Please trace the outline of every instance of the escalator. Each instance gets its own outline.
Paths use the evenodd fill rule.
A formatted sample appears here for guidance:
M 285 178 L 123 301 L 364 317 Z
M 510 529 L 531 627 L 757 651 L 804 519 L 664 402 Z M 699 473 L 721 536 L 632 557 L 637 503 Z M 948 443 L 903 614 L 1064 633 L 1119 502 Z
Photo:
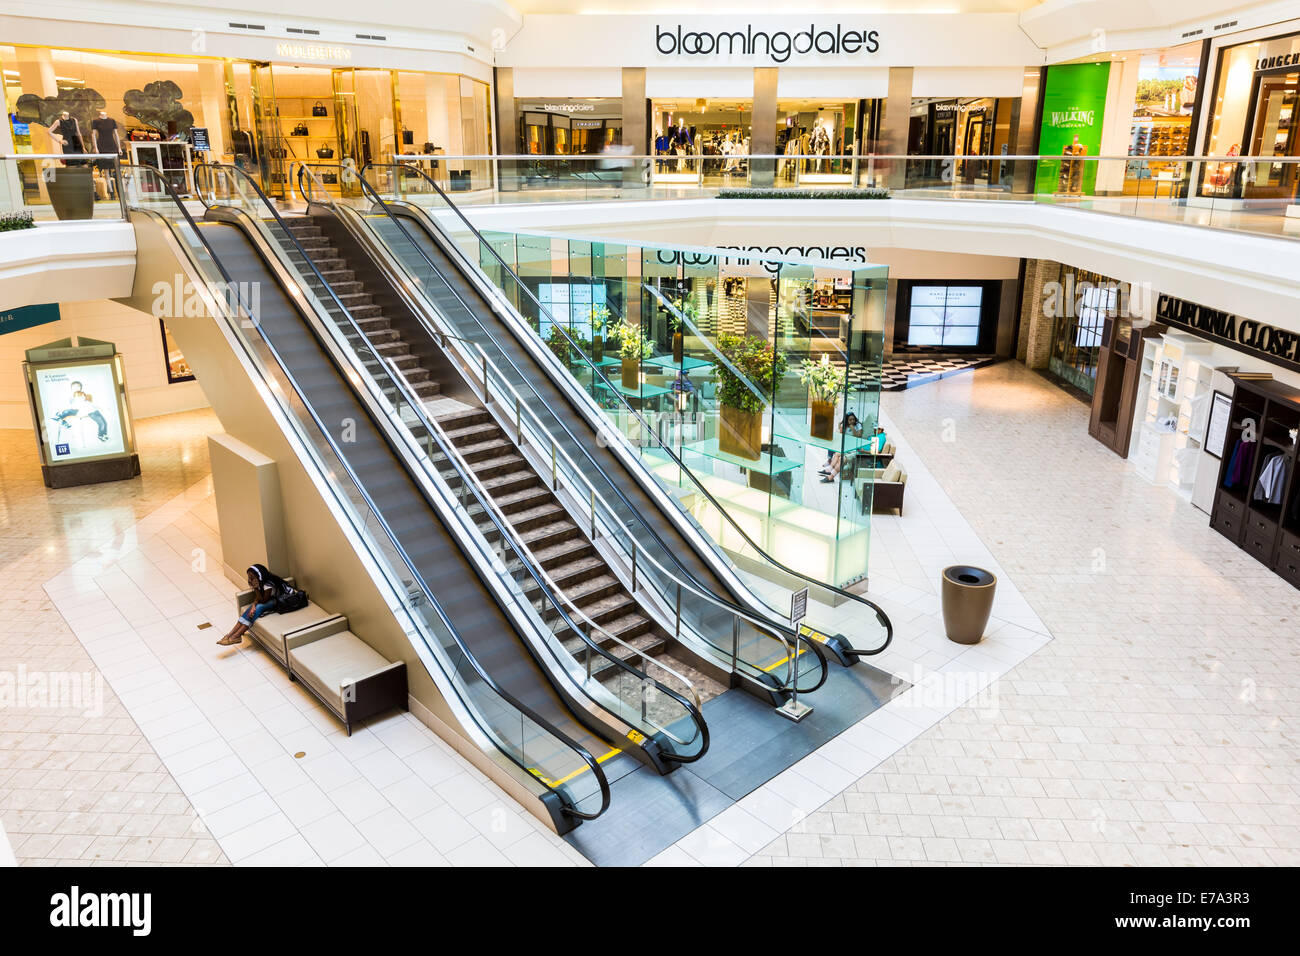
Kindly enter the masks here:
M 423 403 L 439 396 L 439 389 L 406 381 L 402 355 L 371 350 L 348 306 L 373 319 L 342 268 L 318 270 L 288 224 L 259 193 L 255 208 L 268 213 L 266 222 L 233 205 L 212 205 L 198 224 L 164 181 L 147 168 L 137 168 L 128 197 L 136 219 L 159 223 L 202 283 L 224 289 L 235 301 L 212 297 L 212 309 L 223 313 L 227 334 L 279 399 L 279 411 L 316 451 L 309 456 L 380 567 L 411 625 L 407 631 L 452 710 L 463 714 L 473 737 L 496 749 L 525 788 L 540 795 L 559 831 L 600 815 L 610 804 L 610 785 L 644 762 L 663 772 L 700 757 L 708 748 L 708 730 L 696 705 L 601 647 L 577 624 L 523 551 L 437 425 L 424 418 Z M 588 681 L 593 659 L 628 676 L 642 694 L 640 704 L 593 691 L 573 653 L 585 651 Z M 661 707 L 657 717 L 647 717 L 647 688 Z M 346 336 L 330 323 L 347 323 L 353 334 Z
M 583 463 L 619 516 L 666 565 L 701 588 L 775 628 L 785 628 L 792 645 L 811 640 L 847 666 L 886 650 L 892 640 L 892 624 L 881 608 L 861 595 L 812 579 L 772 558 L 757 545 L 642 416 L 595 365 L 584 371 L 606 386 L 600 393 L 613 399 L 618 413 L 639 426 L 639 440 L 677 466 L 692 484 L 691 491 L 710 503 L 727 524 L 724 534 L 753 562 L 774 572 L 759 582 L 739 569 L 667 493 L 623 440 L 602 440 L 610 427 L 589 395 L 552 361 L 540 339 L 519 313 L 539 320 L 546 310 L 434 182 L 415 166 L 382 167 L 393 183 L 413 176 L 436 204 L 432 210 L 420 204 L 385 198 L 365 174 L 380 167 L 367 167 L 359 181 L 364 215 L 330 201 L 305 164 L 297 177 L 303 193 L 340 218 L 360 220 L 459 335 L 492 352 L 515 383 L 547 416 L 547 424 L 575 460 Z M 831 595 L 835 603 L 848 602 L 860 610 L 861 639 L 804 625 L 797 634 L 785 624 L 789 592 L 805 584 Z M 478 250 L 483 263 L 481 271 L 466 259 L 451 235 L 452 231 Z M 580 364 L 591 361 L 561 323 L 553 323 Z M 781 591 L 784 602 L 771 600 L 770 578 L 795 582 Z M 490 276 L 496 290 L 483 281 Z
M 417 286 L 420 296 L 406 299 L 405 321 L 371 331 L 373 335 L 399 334 L 405 348 L 429 354 L 447 346 L 448 355 L 460 348 L 463 378 L 482 394 L 485 408 L 513 410 L 496 428 L 479 412 L 478 435 L 462 434 L 468 454 L 489 453 L 488 468 L 516 469 L 523 480 L 530 480 L 526 449 L 530 438 L 536 454 L 530 466 L 569 499 L 570 515 L 589 532 L 584 552 L 596 563 L 589 547 L 599 538 L 605 547 L 604 559 L 609 570 L 588 594 L 602 605 L 591 610 L 601 624 L 625 636 L 639 651 L 648 649 L 691 672 L 693 679 L 739 686 L 781 705 L 795 691 L 808 694 L 825 682 L 825 654 L 783 623 L 757 617 L 727 599 L 738 588 L 707 547 L 692 546 L 669 518 L 675 508 L 629 479 L 607 433 L 596 433 L 576 414 L 563 390 L 535 367 L 526 375 L 520 368 L 534 363 L 527 349 L 513 338 L 496 335 L 476 314 L 489 308 L 486 300 L 445 259 L 443 271 L 432 268 L 419 247 L 407 241 L 401 262 L 392 253 L 406 234 L 403 227 L 389 216 L 361 217 L 354 210 L 325 200 L 307 207 L 313 226 L 328 233 L 331 257 L 336 255 L 367 277 L 367 288 L 387 293 L 392 309 L 403 311 L 399 298 Z M 374 280 L 387 266 L 388 282 Z M 664 544 L 663 535 L 676 539 L 672 548 Z M 319 187 L 312 198 L 326 199 Z M 510 441 L 500 432 L 509 424 Z M 371 346 L 386 344 L 372 337 Z M 434 328 L 430 319 L 446 323 Z M 682 562 L 694 564 L 694 574 Z

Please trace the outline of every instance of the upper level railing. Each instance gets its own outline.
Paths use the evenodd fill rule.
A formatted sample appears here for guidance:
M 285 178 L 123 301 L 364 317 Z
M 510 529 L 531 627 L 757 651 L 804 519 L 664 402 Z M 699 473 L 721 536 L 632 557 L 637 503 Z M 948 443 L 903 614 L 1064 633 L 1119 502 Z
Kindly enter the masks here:
M 1300 157 L 1182 156 L 984 156 L 873 154 L 845 156 L 747 155 L 712 156 L 689 153 L 678 155 L 487 156 L 403 155 L 394 160 L 418 167 L 456 198 L 457 204 L 607 201 L 727 197 L 744 199 L 746 190 L 761 190 L 753 196 L 832 198 L 841 190 L 885 190 L 892 199 L 1034 202 L 1160 221 L 1300 238 Z M 419 185 L 408 179 L 396 186 Z

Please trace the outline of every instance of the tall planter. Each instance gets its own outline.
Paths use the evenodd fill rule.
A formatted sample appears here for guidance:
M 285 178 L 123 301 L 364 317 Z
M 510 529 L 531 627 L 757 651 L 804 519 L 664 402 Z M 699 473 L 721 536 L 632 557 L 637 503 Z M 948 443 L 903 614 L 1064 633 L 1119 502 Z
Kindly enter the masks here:
M 592 341 L 592 360 L 598 364 L 603 360 L 604 344 L 603 337 L 597 332 Z
M 67 166 L 52 168 L 48 171 L 50 178 L 46 180 L 45 185 L 57 218 L 61 220 L 75 220 L 90 219 L 93 215 L 94 189 L 92 171 L 89 166 Z
M 811 411 L 810 432 L 812 437 L 828 441 L 834 441 L 834 417 L 835 403 L 815 400 L 811 400 Z
M 718 435 L 720 451 L 742 458 L 758 461 L 761 457 L 762 411 L 747 411 L 723 405 L 719 407 L 719 428 Z
M 634 358 L 622 357 L 621 362 L 622 384 L 625 389 L 632 390 L 638 390 L 640 383 L 640 361 Z
M 683 333 L 675 332 L 672 338 L 672 349 L 673 361 L 679 366 L 683 363 Z

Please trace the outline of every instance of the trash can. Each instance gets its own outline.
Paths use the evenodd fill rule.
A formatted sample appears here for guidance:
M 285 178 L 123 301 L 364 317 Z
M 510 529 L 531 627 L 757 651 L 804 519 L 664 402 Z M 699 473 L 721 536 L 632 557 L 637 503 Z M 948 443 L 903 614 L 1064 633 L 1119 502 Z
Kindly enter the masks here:
M 957 565 L 945 568 L 942 573 L 942 610 L 946 634 L 949 640 L 962 644 L 976 644 L 981 640 L 991 612 L 996 584 L 996 577 L 986 570 L 971 566 Z

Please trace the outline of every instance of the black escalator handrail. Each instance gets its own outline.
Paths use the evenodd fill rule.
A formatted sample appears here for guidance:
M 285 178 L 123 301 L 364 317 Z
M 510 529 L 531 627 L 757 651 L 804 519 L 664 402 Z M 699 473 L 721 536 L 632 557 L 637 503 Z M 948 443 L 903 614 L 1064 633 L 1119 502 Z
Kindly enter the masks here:
M 575 806 L 563 805 L 560 811 L 583 820 L 595 819 L 608 809 L 611 797 L 608 780 L 599 764 L 587 750 L 501 687 L 482 667 L 467 647 L 420 572 L 331 436 L 330 432 L 306 399 L 305 394 L 272 342 L 263 335 L 261 342 L 271 353 L 285 378 L 302 400 L 305 409 L 405 565 L 424 596 L 479 677 L 497 696 L 579 756 L 600 784 L 601 806 L 596 812 L 581 811 Z M 131 167 L 154 174 L 179 210 L 190 229 L 202 244 L 214 265 L 246 314 L 255 318 L 256 314 L 243 299 L 243 288 L 234 282 L 217 254 L 171 185 L 150 166 Z M 498 742 L 498 750 L 524 772 L 561 798 L 562 805 L 568 803 L 564 795 Z M 498 735 L 480 721 L 472 705 L 467 705 L 466 710 L 489 739 L 496 741 Z
M 703 714 L 683 697 L 601 647 L 576 625 L 552 593 L 531 562 L 525 559 L 521 562 L 566 626 L 594 651 L 622 669 L 634 675 L 639 682 L 651 681 L 657 690 L 678 701 L 692 717 L 698 727 L 704 727 Z M 196 172 L 211 170 L 223 175 L 236 174 L 245 178 L 311 269 L 317 280 L 323 284 L 355 333 L 364 342 L 370 342 L 353 317 L 274 207 L 244 171 L 232 166 L 202 163 L 196 166 Z M 475 498 L 504 540 L 513 542 L 513 537 L 503 524 L 493 506 L 480 496 L 477 484 L 468 477 L 457 456 L 453 456 L 443 441 L 442 430 L 431 423 L 403 380 L 396 379 L 408 405 L 416 414 L 425 430 L 437 441 L 439 449 L 456 470 L 461 480 L 474 490 Z M 556 662 L 563 668 L 564 664 L 549 641 L 542 639 L 543 644 Z M 383 368 L 390 364 L 373 351 L 368 351 Z M 583 693 L 599 707 L 605 708 L 583 687 Z M 708 737 L 706 728 L 702 737 L 707 744 Z
M 714 595 L 711 591 L 695 578 L 691 572 L 681 564 L 674 551 L 667 546 L 652 527 L 643 523 L 642 527 L 656 542 L 690 584 L 693 591 L 716 605 L 762 629 L 776 632 L 788 646 L 793 642 L 796 651 L 789 656 L 792 663 L 798 659 L 797 647 L 800 641 L 818 657 L 822 672 L 820 679 L 812 688 L 800 690 L 801 693 L 809 693 L 821 687 L 828 676 L 828 666 L 824 655 L 814 642 L 809 641 L 802 633 L 777 620 L 758 620 L 748 611 L 718 595 Z M 429 266 L 437 273 L 439 268 L 431 261 L 398 218 L 392 213 L 388 203 L 370 186 L 365 177 L 365 170 L 387 164 L 368 163 L 363 167 L 358 177 L 363 191 L 369 194 L 373 201 L 407 238 Z M 617 483 L 611 479 L 561 420 L 557 418 L 556 424 L 584 454 L 594 469 L 606 478 L 610 487 L 630 512 L 635 514 L 637 510 L 623 494 Z M 447 200 L 447 202 L 483 245 L 487 245 L 492 254 L 538 306 L 539 310 L 545 310 L 510 267 L 482 237 L 474 226 L 466 220 L 461 211 Z M 504 358 L 525 383 L 529 380 L 509 356 L 503 352 Z M 614 394 L 618 394 L 604 373 L 592 364 L 593 373 L 601 378 Z M 420 170 L 416 169 L 439 193 L 446 201 L 446 196 L 433 180 Z M 300 193 L 303 173 L 309 165 L 321 165 L 299 161 Z M 562 327 L 555 323 L 561 330 L 569 342 L 583 355 L 581 348 L 577 346 Z M 792 687 L 797 680 L 797 668 L 792 664 Z M 649 427 L 635 410 L 628 407 L 644 426 Z M 390 168 L 406 171 L 415 167 L 406 166 L 391 166 Z M 720 511 L 721 507 L 706 490 L 704 492 Z M 473 310 L 462 300 L 462 304 L 473 315 Z M 451 292 L 460 298 L 453 287 Z
M 856 657 L 874 656 L 884 651 L 892 642 L 893 628 L 888 616 L 877 604 L 865 598 L 791 568 L 773 557 L 757 544 L 731 516 L 728 511 L 704 486 L 671 448 L 659 441 L 657 447 L 668 455 L 689 478 L 696 490 L 704 496 L 753 550 L 759 556 L 774 567 L 813 586 L 830 591 L 840 597 L 864 605 L 873 611 L 879 623 L 886 628 L 886 638 L 882 644 L 870 650 L 844 649 L 845 654 Z M 365 169 L 389 164 L 392 168 L 412 171 L 428 183 L 477 239 L 481 247 L 485 247 L 519 287 L 542 311 L 546 310 L 510 266 L 430 176 L 414 165 L 370 163 L 363 167 L 359 179 L 367 186 L 364 175 Z M 655 432 L 636 409 L 612 386 L 609 390 L 623 406 L 622 410 L 634 416 L 643 427 L 643 433 L 656 437 Z M 563 325 L 552 320 L 552 326 L 559 329 L 567 342 L 581 354 L 585 354 Z M 593 372 L 609 383 L 602 372 L 592 363 Z

